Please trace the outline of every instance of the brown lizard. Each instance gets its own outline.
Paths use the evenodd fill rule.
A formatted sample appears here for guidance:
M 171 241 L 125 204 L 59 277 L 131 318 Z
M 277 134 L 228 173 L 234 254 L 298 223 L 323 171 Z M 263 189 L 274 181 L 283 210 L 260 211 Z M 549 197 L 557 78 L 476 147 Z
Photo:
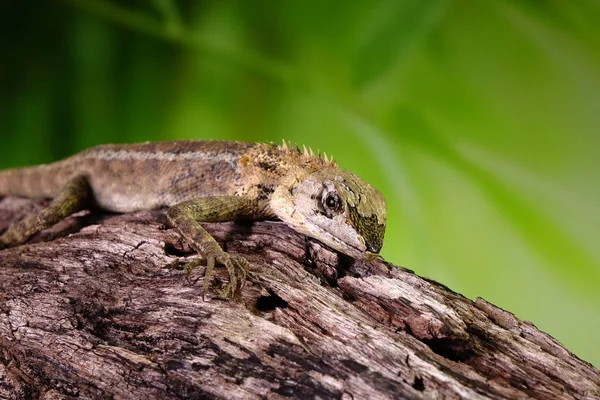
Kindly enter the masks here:
M 199 222 L 279 219 L 294 229 L 352 257 L 367 260 L 375 258 L 382 248 L 386 222 L 386 201 L 379 191 L 354 174 L 341 170 L 333 160 L 297 146 L 269 144 L 217 141 L 177 141 L 122 145 L 103 145 L 89 149 L 64 160 L 44 165 L 0 171 L 0 195 L 40 196 L 54 198 L 49 206 L 15 224 L 0 236 L 0 249 L 22 244 L 36 233 L 55 224 L 71 214 L 93 204 L 105 210 L 122 213 L 168 207 L 166 213 L 169 221 L 193 249 L 207 260 L 204 284 L 204 293 L 215 264 L 224 265 L 229 272 L 231 293 L 233 298 L 239 283 L 243 284 L 248 266 L 246 259 L 226 253 Z M 199 265 L 197 260 L 186 265 L 186 276 Z

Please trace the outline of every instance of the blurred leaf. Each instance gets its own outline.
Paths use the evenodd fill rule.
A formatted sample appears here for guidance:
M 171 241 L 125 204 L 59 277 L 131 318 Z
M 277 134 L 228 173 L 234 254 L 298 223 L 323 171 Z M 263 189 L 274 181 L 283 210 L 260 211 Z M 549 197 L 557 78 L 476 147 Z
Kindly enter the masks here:
M 376 8 L 366 16 L 367 23 L 364 27 L 364 39 L 357 52 L 355 66 L 355 81 L 360 88 L 376 80 L 382 79 L 406 59 L 417 43 L 423 40 L 435 25 L 443 11 L 449 4 L 450 0 L 432 0 L 428 1 L 414 0 L 388 0 L 377 2 Z
M 162 16 L 168 28 L 179 32 L 182 28 L 182 23 L 177 4 L 176 4 L 174 0 L 152 0 L 156 8 Z

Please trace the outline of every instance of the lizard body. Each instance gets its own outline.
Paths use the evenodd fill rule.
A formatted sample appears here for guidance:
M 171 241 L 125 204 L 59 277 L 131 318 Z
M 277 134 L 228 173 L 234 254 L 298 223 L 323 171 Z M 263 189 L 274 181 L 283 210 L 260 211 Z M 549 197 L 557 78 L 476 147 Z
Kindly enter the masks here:
M 177 141 L 122 145 L 103 145 L 89 149 L 64 160 L 45 165 L 0 171 L 0 195 L 13 195 L 54 198 L 52 203 L 38 214 L 26 218 L 8 229 L 0 238 L 0 248 L 19 245 L 36 233 L 58 222 L 70 214 L 93 204 L 110 211 L 127 212 L 168 207 L 167 218 L 193 248 L 207 260 L 206 279 L 210 276 L 215 263 L 226 266 L 231 276 L 232 296 L 236 288 L 238 275 L 244 280 L 247 263 L 244 259 L 228 255 L 198 222 L 280 219 L 297 231 L 317 239 L 341 252 L 360 259 L 370 259 L 376 256 L 382 247 L 386 220 L 386 203 L 381 193 L 354 174 L 339 169 L 334 161 L 304 149 L 284 145 L 217 141 Z M 185 269 L 188 273 L 198 262 L 193 262 Z

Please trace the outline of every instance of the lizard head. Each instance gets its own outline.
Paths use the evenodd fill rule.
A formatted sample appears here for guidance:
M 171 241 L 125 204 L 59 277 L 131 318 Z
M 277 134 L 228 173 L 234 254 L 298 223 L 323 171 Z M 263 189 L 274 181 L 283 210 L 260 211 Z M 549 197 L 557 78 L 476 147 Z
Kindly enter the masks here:
M 316 239 L 341 252 L 356 258 L 367 260 L 375 258 L 382 248 L 386 224 L 386 215 L 387 211 L 385 198 L 379 191 L 354 174 L 334 168 L 325 168 L 313 173 L 290 188 L 279 187 L 271 198 L 272 208 L 279 218 L 294 229 Z

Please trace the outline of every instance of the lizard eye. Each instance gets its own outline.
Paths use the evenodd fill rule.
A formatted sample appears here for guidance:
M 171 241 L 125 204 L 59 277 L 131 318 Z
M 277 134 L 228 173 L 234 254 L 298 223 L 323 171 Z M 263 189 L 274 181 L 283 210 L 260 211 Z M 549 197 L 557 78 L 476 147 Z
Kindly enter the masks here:
M 336 192 L 328 192 L 326 190 L 322 197 L 322 205 L 324 213 L 327 217 L 332 218 L 336 214 L 343 212 L 343 205 L 342 201 L 339 196 Z
M 337 195 L 331 194 L 326 197 L 325 202 L 326 206 L 331 209 L 335 209 L 339 202 L 339 198 Z

